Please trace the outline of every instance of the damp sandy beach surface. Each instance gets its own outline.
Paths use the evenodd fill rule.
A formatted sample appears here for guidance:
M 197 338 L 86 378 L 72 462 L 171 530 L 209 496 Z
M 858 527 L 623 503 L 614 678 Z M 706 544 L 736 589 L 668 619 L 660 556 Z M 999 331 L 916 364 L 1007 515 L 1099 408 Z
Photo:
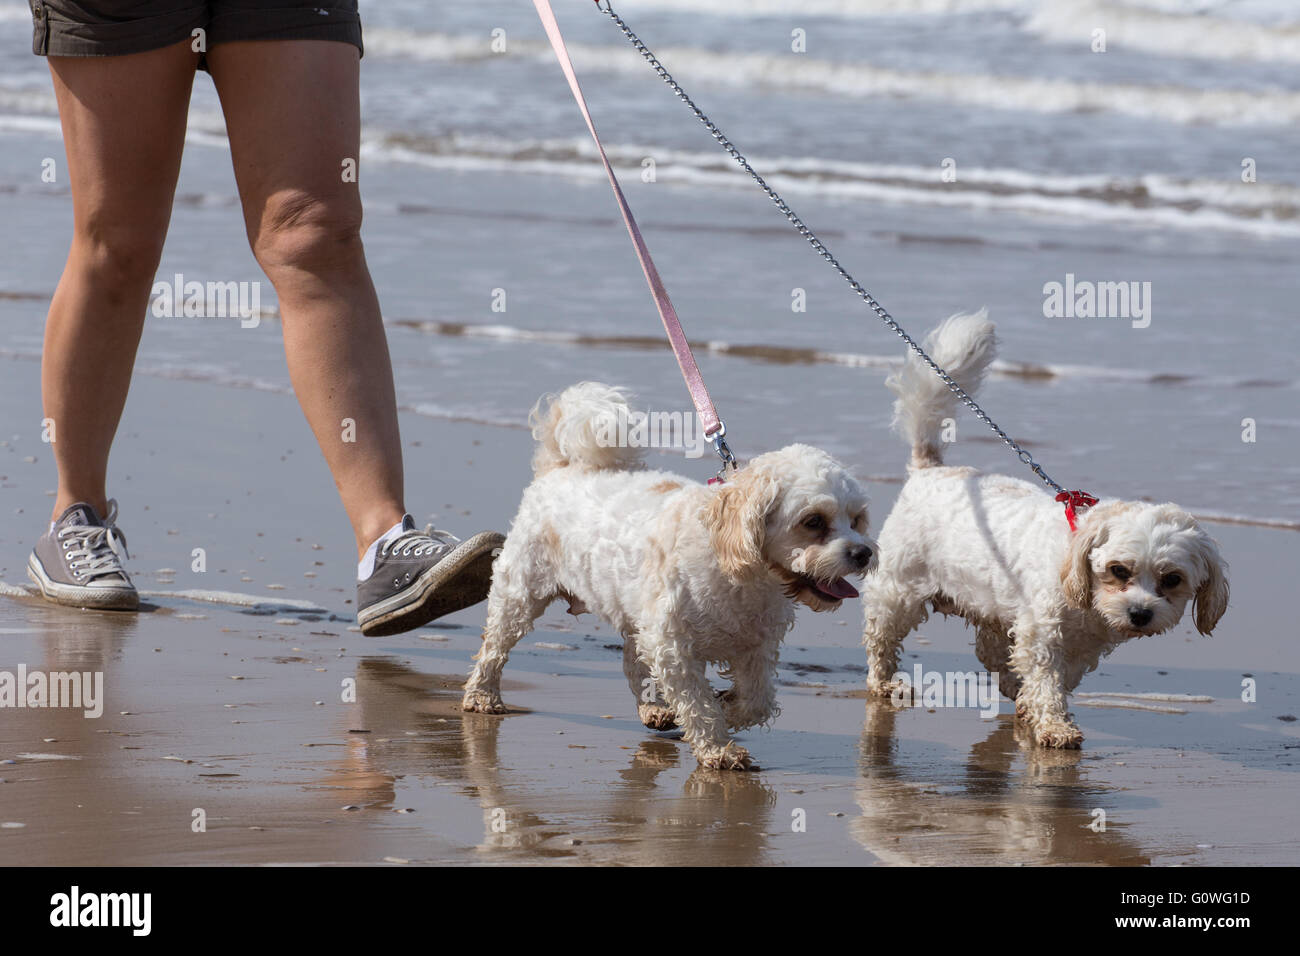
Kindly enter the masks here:
M 555 605 L 510 659 L 504 692 L 513 714 L 494 718 L 459 712 L 460 685 L 478 641 L 483 609 L 470 609 L 401 637 L 367 640 L 353 629 L 352 556 L 332 488 L 292 398 L 144 378 L 136 384 L 117 454 L 126 462 L 120 493 L 135 505 L 123 517 L 145 606 L 136 614 L 65 610 L 22 594 L 24 555 L 45 518 L 47 470 L 29 435 L 0 447 L 4 496 L 0 670 L 103 672 L 102 717 L 69 708 L 0 710 L 0 864 L 838 864 L 1294 864 L 1300 861 L 1300 808 L 1294 798 L 1300 755 L 1300 659 L 1293 628 L 1269 599 L 1286 591 L 1294 533 L 1224 525 L 1211 527 L 1233 561 L 1234 605 L 1213 639 L 1178 631 L 1126 645 L 1085 682 L 1073 706 L 1087 738 L 1082 752 L 1047 752 L 1028 746 L 1004 702 L 992 721 L 969 709 L 903 710 L 863 700 L 859 605 L 826 615 L 802 614 L 781 655 L 781 714 L 773 729 L 740 736 L 764 769 L 748 775 L 700 770 L 682 741 L 642 729 L 622 675 L 618 639 L 590 615 L 576 620 Z M 525 478 L 530 446 L 526 432 L 407 420 L 408 471 L 417 490 L 428 479 L 439 525 L 503 527 Z M 970 631 L 936 617 L 907 643 L 906 668 L 975 670 Z M 0 381 L 4 408 L 30 406 L 36 367 L 15 361 Z M 875 485 L 876 513 L 886 512 L 895 488 Z M 1257 684 L 1255 704 L 1240 700 L 1245 674 Z M 191 571 L 195 548 L 204 549 L 206 571 Z

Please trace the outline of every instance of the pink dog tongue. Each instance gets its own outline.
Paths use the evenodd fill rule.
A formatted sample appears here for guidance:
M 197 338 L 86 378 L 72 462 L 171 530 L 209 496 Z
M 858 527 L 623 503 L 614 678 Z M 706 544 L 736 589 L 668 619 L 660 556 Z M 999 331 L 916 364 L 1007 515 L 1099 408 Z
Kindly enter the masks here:
M 839 578 L 823 588 L 826 592 L 840 598 L 855 598 L 859 597 L 859 592 L 843 578 Z

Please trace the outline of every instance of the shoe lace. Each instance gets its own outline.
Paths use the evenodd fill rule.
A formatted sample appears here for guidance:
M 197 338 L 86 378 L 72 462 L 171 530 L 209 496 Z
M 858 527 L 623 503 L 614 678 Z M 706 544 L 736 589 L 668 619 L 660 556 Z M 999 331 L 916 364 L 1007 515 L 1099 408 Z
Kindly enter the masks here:
M 432 525 L 428 525 L 423 531 L 415 530 L 408 531 L 384 543 L 380 550 L 381 554 L 392 554 L 400 556 L 439 556 L 448 553 L 461 542 L 460 538 L 446 530 L 435 529 Z
M 110 499 L 108 513 L 104 518 L 102 526 L 82 525 L 66 525 L 57 532 L 58 540 L 72 542 L 72 546 L 65 546 L 69 567 L 80 572 L 82 576 L 91 579 L 106 575 L 123 573 L 122 561 L 129 558 L 125 535 L 114 525 L 117 514 L 117 502 Z

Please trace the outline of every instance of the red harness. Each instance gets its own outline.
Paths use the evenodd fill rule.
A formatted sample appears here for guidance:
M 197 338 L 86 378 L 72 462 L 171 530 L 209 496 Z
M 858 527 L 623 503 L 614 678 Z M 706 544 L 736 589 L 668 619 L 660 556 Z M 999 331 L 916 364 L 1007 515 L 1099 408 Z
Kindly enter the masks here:
M 1072 533 L 1077 530 L 1075 508 L 1080 507 L 1087 508 L 1097 504 L 1098 498 L 1080 490 L 1063 491 L 1054 497 L 1057 502 L 1063 502 L 1065 507 L 1065 515 Z

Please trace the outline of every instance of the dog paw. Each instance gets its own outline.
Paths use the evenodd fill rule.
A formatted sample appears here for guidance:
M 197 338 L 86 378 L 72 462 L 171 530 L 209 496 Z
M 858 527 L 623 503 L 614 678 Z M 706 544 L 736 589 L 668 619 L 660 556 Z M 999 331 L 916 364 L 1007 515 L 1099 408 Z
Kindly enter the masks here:
M 461 706 L 463 711 L 485 714 L 503 714 L 508 711 L 499 693 L 479 690 L 466 691 L 463 697 Z
M 638 716 L 645 727 L 658 731 L 668 731 L 678 728 L 675 714 L 667 707 L 656 704 L 639 704 L 638 709 Z
M 1036 729 L 1035 739 L 1039 746 L 1055 749 L 1079 749 L 1083 740 L 1083 735 L 1077 727 L 1067 723 L 1044 724 Z
M 739 770 L 744 771 L 761 769 L 753 763 L 748 750 L 730 741 L 725 747 L 702 750 L 697 754 L 700 765 L 706 769 L 723 770 Z
M 715 698 L 724 715 L 728 718 L 728 726 L 734 730 L 739 729 L 736 718 L 745 714 L 749 708 L 734 687 L 725 689 L 715 689 Z
M 914 689 L 910 683 L 902 680 L 874 681 L 869 678 L 867 684 L 867 692 L 869 696 L 880 699 L 893 701 L 902 705 L 911 705 Z

